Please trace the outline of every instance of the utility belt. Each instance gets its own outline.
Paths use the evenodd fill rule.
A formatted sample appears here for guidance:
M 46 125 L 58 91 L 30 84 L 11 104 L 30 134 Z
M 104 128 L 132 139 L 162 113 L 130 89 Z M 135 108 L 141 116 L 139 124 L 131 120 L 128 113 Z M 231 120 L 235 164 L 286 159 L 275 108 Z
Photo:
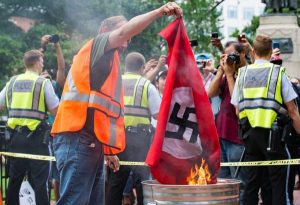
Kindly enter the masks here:
M 22 135 L 29 139 L 31 139 L 35 137 L 36 135 L 36 139 L 40 139 L 42 144 L 46 144 L 47 145 L 49 144 L 50 136 L 50 126 L 46 120 L 43 120 L 37 127 L 34 131 L 32 131 L 26 126 L 16 126 L 15 129 L 7 128 L 7 132 L 8 136 L 4 137 L 8 140 L 9 140 L 14 137 L 15 134 Z
M 125 128 L 126 132 L 135 133 L 142 133 L 140 132 L 148 133 L 152 133 L 153 131 L 153 126 L 151 125 L 141 124 L 139 124 L 135 126 L 128 126 Z
M 277 117 L 275 120 L 272 125 L 270 129 L 262 128 L 252 128 L 248 120 L 248 118 L 244 118 L 240 120 L 239 121 L 239 135 L 242 140 L 245 141 L 252 133 L 262 131 L 260 132 L 267 133 L 268 135 L 268 144 L 267 148 L 266 148 L 268 152 L 275 152 L 279 151 L 280 147 L 283 143 L 287 143 L 290 135 L 290 131 L 289 128 L 292 124 L 290 118 L 284 115 L 280 114 L 279 113 Z

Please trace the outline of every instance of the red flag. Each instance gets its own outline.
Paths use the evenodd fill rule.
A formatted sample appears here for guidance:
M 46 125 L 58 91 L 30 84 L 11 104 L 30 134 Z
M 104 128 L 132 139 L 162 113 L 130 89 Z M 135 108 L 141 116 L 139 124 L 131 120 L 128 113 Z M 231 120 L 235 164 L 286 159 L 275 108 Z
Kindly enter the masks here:
M 153 177 L 161 183 L 168 184 L 187 184 L 186 178 L 190 175 L 190 172 L 193 167 L 201 164 L 201 159 L 205 159 L 208 165 L 212 180 L 207 183 L 216 183 L 218 174 L 220 167 L 220 147 L 211 106 L 202 81 L 201 75 L 198 69 L 188 38 L 182 18 L 178 18 L 161 31 L 160 35 L 167 40 L 169 49 L 168 60 L 168 64 L 169 68 L 159 114 L 157 126 L 153 142 L 148 153 L 146 161 L 150 168 Z

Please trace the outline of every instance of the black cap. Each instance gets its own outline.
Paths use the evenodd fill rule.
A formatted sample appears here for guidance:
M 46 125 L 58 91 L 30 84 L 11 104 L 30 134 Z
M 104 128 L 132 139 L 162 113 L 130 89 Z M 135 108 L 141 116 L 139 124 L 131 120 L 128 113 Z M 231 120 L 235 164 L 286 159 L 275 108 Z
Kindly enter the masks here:
M 156 81 L 158 81 L 160 77 L 165 76 L 167 76 L 168 70 L 166 69 L 162 69 L 164 70 L 159 71 L 156 77 Z

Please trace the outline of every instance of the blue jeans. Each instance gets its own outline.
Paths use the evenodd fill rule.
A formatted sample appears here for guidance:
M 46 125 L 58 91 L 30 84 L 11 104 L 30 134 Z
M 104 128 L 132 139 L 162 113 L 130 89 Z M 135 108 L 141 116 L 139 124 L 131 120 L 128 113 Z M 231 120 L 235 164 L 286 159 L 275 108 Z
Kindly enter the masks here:
M 102 144 L 93 136 L 82 135 L 81 133 L 64 133 L 56 136 L 53 141 L 53 147 L 60 178 L 60 198 L 56 205 L 73 205 L 77 204 L 84 205 L 104 205 L 104 183 L 103 168 L 104 160 Z
M 221 162 L 236 162 L 240 161 L 244 148 L 244 146 L 239 144 L 233 143 L 229 141 L 221 139 L 220 137 L 219 142 L 220 140 L 221 156 Z M 240 188 L 240 204 L 242 205 L 243 203 L 243 197 L 245 182 L 246 176 L 245 171 L 246 170 L 242 167 L 241 166 L 237 176 L 237 179 L 241 181 Z M 220 178 L 225 178 L 230 179 L 234 178 L 235 173 L 238 167 L 234 167 L 230 166 L 231 167 L 221 167 L 221 169 L 219 175 Z
M 221 162 L 237 162 L 240 160 L 242 153 L 244 149 L 244 146 L 242 145 L 230 142 L 231 141 L 224 140 L 220 138 L 221 157 Z M 226 178 L 231 179 L 229 178 L 234 178 L 235 170 L 236 172 L 236 167 L 230 167 L 232 166 L 228 167 L 221 167 L 220 173 L 219 176 L 221 178 Z

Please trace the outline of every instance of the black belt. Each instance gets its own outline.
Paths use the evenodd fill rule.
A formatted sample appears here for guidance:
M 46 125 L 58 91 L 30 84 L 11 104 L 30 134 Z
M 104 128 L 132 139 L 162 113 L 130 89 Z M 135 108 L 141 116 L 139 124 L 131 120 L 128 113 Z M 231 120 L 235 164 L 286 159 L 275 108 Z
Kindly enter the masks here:
M 137 133 L 142 132 L 152 133 L 151 132 L 151 125 L 138 124 L 137 126 L 129 126 L 125 128 L 127 132 Z
M 26 126 L 16 126 L 15 129 L 13 129 L 14 132 L 21 133 L 28 133 L 33 132 Z

